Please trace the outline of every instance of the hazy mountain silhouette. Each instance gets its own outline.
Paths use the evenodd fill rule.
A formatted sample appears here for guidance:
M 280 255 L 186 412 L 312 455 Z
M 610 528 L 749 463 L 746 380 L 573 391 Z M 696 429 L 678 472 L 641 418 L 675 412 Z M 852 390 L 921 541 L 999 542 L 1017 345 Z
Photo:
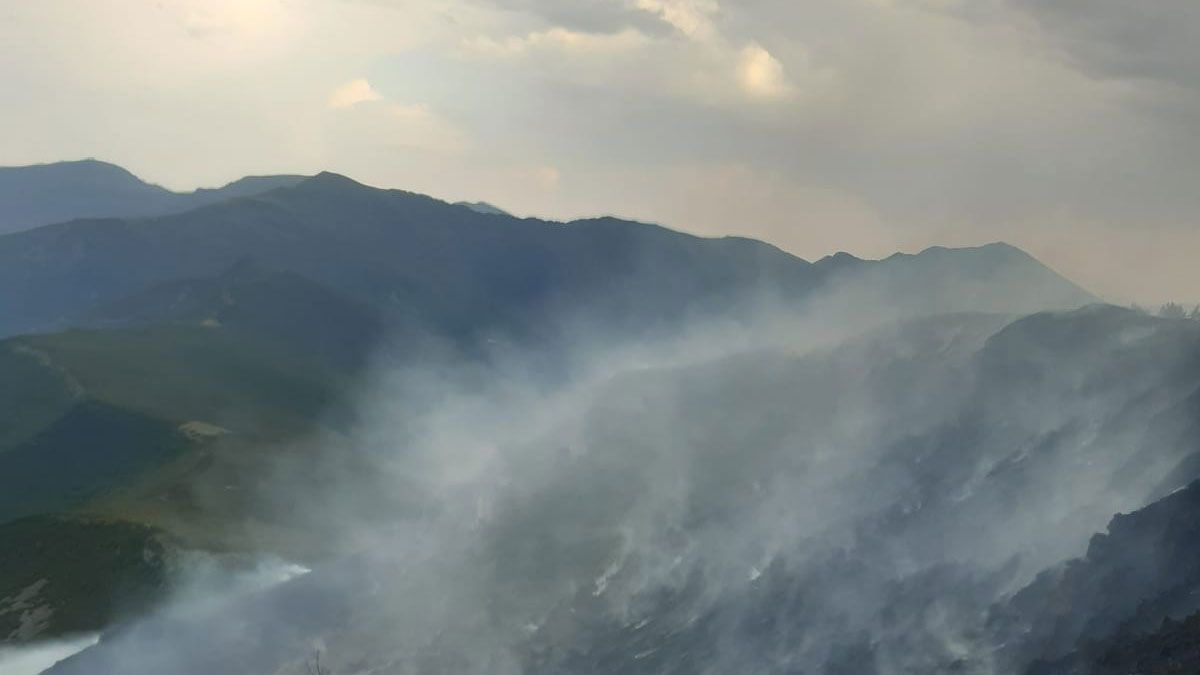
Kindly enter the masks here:
M 907 313 L 927 313 L 949 309 L 1027 313 L 1044 309 L 1077 307 L 1097 300 L 1094 296 L 1042 264 L 1027 253 L 1006 243 L 998 242 L 982 246 L 956 249 L 934 246 L 915 254 L 898 253 L 879 261 L 865 261 L 844 253 L 820 259 L 815 266 L 828 270 L 834 283 L 842 283 L 851 288 L 861 288 L 865 293 L 885 293 L 888 303 L 901 303 Z
M 456 202 L 456 205 L 463 206 L 479 213 L 494 215 L 503 215 L 507 216 L 511 214 L 493 205 L 486 202 Z
M 82 218 L 151 216 L 179 212 L 231 198 L 249 195 L 299 183 L 301 176 L 269 176 L 244 178 L 220 188 L 198 190 L 188 193 L 177 193 L 143 181 L 121 167 L 94 159 L 19 167 L 0 167 L 0 235 L 49 224 Z
M 0 335 L 57 330 L 85 319 L 98 309 L 166 282 L 216 277 L 246 257 L 271 268 L 297 274 L 376 309 L 391 323 L 418 325 L 440 334 L 462 337 L 494 332 L 519 339 L 544 338 L 548 319 L 574 312 L 612 330 L 646 330 L 717 311 L 746 311 L 767 297 L 794 304 L 822 286 L 838 285 L 851 294 L 840 305 L 887 306 L 910 311 L 982 310 L 1019 312 L 1079 306 L 1096 299 L 1017 250 L 1002 245 L 960 250 L 937 249 L 878 262 L 808 263 L 764 243 L 740 238 L 704 239 L 656 226 L 608 218 L 559 223 L 482 213 L 416 194 L 371 188 L 327 172 L 287 188 L 156 218 L 79 220 L 0 237 Z
M 94 569 L 61 560 L 62 546 L 35 547 L 19 558 L 0 559 L 0 642 L 95 629 L 153 602 L 162 588 L 159 546 L 273 552 L 325 563 L 306 579 L 206 616 L 177 616 L 121 630 L 53 672 L 258 672 L 298 667 L 313 643 L 328 644 L 339 672 L 419 663 L 421 672 L 501 671 L 517 662 L 526 673 L 757 671 L 984 673 L 994 664 L 1093 664 L 1106 640 L 1136 654 L 1182 634 L 1161 617 L 1183 617 L 1200 578 L 1186 563 L 1191 501 L 1170 493 L 1200 476 L 1200 324 L 1110 307 L 1011 245 L 932 249 L 871 262 L 842 253 L 811 263 L 759 241 L 735 237 L 708 239 L 614 217 L 555 223 L 359 183 L 325 172 L 309 179 L 249 179 L 195 198 L 208 202 L 176 213 L 70 220 L 0 237 L 0 451 L 0 524 L 0 545 L 72 540 L 105 562 Z M 480 354 L 528 354 L 546 399 L 501 398 L 448 425 L 463 434 L 425 460 L 492 448 L 503 461 L 460 520 L 395 450 L 420 445 L 423 406 L 477 397 L 487 381 L 439 376 L 387 411 L 390 423 L 361 439 L 359 400 L 381 343 L 389 364 L 418 369 L 434 353 L 471 373 L 496 365 Z M 678 338 L 710 320 L 781 333 L 785 344 L 606 371 L 584 397 L 543 372 L 584 345 Z M 404 575 L 394 576 L 391 546 L 346 549 L 347 522 L 357 534 L 426 516 Z M 166 193 L 108 165 L 87 166 L 151 202 Z M 1086 543 L 1118 511 L 1145 514 L 1112 522 L 1112 546 Z M 34 626 L 9 598 L 53 612 Z M 1121 550 L 1152 550 L 1162 565 L 1141 567 Z M 415 609 L 432 630 L 396 631 Z M 1130 568 L 1136 573 L 1117 595 L 1101 589 Z M 237 637 L 225 634 L 226 611 L 239 617 Z M 769 320 L 794 313 L 799 323 L 774 326 Z

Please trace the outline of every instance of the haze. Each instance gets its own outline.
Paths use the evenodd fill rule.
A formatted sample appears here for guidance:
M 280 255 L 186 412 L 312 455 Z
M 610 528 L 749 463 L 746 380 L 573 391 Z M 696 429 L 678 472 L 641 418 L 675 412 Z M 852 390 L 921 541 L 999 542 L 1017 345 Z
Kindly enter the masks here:
M 0 87 L 9 94 L 0 110 L 0 166 L 95 156 L 176 190 L 221 184 L 246 174 L 338 172 L 375 185 L 420 191 L 449 199 L 487 200 L 516 213 L 563 218 L 612 212 L 706 235 L 734 233 L 761 238 L 809 260 L 841 249 L 869 257 L 936 244 L 969 245 L 1002 240 L 1021 247 L 1108 301 L 1200 302 L 1195 182 L 1200 156 L 1195 126 L 1200 120 L 1200 7 L 1190 0 L 1130 4 L 1111 0 L 578 0 L 108 0 L 13 0 L 0 7 Z

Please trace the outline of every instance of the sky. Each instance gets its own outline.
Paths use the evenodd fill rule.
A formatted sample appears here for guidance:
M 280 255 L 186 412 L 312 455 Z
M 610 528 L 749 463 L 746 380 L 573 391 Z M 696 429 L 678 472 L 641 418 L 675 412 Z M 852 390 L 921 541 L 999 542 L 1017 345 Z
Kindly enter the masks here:
M 1118 302 L 1200 301 L 1200 3 L 1191 0 L 532 0 L 5 0 L 0 5 L 1 166 L 93 157 L 120 164 L 147 180 L 177 189 L 219 185 L 247 174 L 338 172 L 372 185 L 403 188 L 453 200 L 485 200 L 518 214 L 562 219 L 611 213 L 705 235 L 738 234 L 762 239 L 809 260 L 842 250 L 870 258 L 934 245 L 972 245 L 1001 240 L 1019 246 L 1104 298 Z

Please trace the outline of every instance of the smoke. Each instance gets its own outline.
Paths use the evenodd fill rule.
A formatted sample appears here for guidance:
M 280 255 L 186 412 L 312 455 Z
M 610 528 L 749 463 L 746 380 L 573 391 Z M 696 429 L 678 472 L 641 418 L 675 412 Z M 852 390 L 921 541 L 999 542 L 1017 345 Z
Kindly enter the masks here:
M 86 635 L 62 640 L 40 642 L 32 644 L 0 649 L 0 671 L 6 675 L 37 675 L 61 660 L 71 656 L 99 642 L 99 635 Z
M 629 342 L 577 323 L 565 354 L 498 346 L 482 360 L 403 349 L 380 355 L 351 431 L 321 438 L 317 454 L 287 455 L 262 489 L 263 508 L 317 539 L 328 556 L 311 574 L 220 606 L 196 606 L 126 629 L 58 673 L 299 673 L 315 651 L 334 673 L 879 673 L 991 673 L 1016 671 L 996 650 L 1012 637 L 988 622 L 989 613 L 1046 569 L 1085 551 L 1088 539 L 1117 511 L 1133 510 L 1185 482 L 1175 471 L 1192 447 L 1179 436 L 1178 404 L 1195 388 L 1173 376 L 1194 352 L 1195 330 L 1110 308 L 1020 318 L 979 313 L 930 316 L 897 322 L 882 307 L 874 319 L 830 325 L 823 314 L 767 311 L 753 321 L 710 321 L 672 336 Z

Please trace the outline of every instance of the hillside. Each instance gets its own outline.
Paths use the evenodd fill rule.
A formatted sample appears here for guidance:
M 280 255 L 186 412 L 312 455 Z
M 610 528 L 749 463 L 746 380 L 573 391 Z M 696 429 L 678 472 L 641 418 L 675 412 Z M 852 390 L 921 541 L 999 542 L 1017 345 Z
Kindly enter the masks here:
M 302 178 L 297 176 L 248 177 L 219 188 L 197 190 L 190 193 L 177 193 L 145 182 L 118 166 L 94 160 L 84 160 L 22 167 L 0 167 L 0 235 L 80 218 L 153 216 L 179 212 L 236 197 L 246 196 L 297 183 Z
M 1166 614 L 1181 618 L 1194 609 L 1195 565 L 1188 559 L 1196 519 L 1194 463 L 1200 436 L 1195 420 L 1200 392 L 1200 323 L 1152 318 L 1117 308 L 1094 307 L 1017 319 L 981 314 L 916 319 L 819 352 L 754 351 L 681 366 L 629 370 L 578 391 L 548 391 L 542 399 L 497 399 L 481 417 L 477 406 L 447 412 L 442 431 L 461 445 L 422 435 L 393 459 L 427 501 L 379 525 L 377 538 L 357 531 L 346 542 L 352 553 L 266 595 L 238 600 L 221 612 L 148 622 L 61 665 L 53 673 L 131 673 L 122 655 L 160 647 L 143 672 L 283 672 L 302 667 L 310 644 L 323 644 L 333 672 L 386 672 L 417 663 L 433 672 L 511 667 L 534 673 L 686 673 L 706 664 L 725 672 L 772 670 L 866 674 L 1020 672 L 1040 658 L 1097 653 L 1090 640 L 1109 639 L 1120 626 L 1156 631 Z M 252 618 L 220 654 L 198 648 L 200 636 L 220 635 L 229 615 Z M 438 457 L 452 447 L 454 466 L 482 464 L 482 470 L 458 475 L 462 492 L 439 482 Z M 392 475 L 353 483 L 355 494 L 387 493 Z M 405 429 L 404 410 L 388 409 L 393 418 L 375 433 Z M 468 454 L 476 438 L 504 448 L 499 454 Z M 420 545 L 397 545 L 393 531 L 413 532 Z M 310 492 L 320 512 L 336 502 Z
M 133 481 L 137 476 L 170 463 L 189 451 L 246 437 L 262 444 L 308 433 L 337 398 L 348 377 L 329 367 L 279 350 L 273 346 L 221 328 L 159 327 L 136 330 L 99 332 L 80 331 L 12 339 L 0 343 L 0 473 L 0 521 L 27 515 L 71 509 Z
M 612 217 L 558 224 L 366 185 L 328 173 L 260 193 L 248 182 L 246 195 L 163 216 L 75 219 L 0 237 L 0 543 L 77 537 L 124 569 L 92 575 L 51 559 L 59 549 L 39 546 L 23 564 L 48 570 L 36 593 L 59 613 L 37 628 L 40 639 L 105 624 L 119 614 L 127 578 L 148 580 L 133 614 L 157 602 L 155 570 L 126 564 L 129 551 L 196 549 L 272 554 L 325 566 L 297 588 L 243 608 L 259 617 L 318 598 L 338 617 L 336 626 L 319 615 L 270 639 L 272 650 L 226 655 L 284 669 L 314 639 L 370 661 L 450 658 L 460 640 L 500 641 L 533 673 L 683 669 L 730 630 L 769 656 L 806 630 L 829 639 L 833 650 L 786 654 L 799 663 L 861 665 L 862 649 L 898 649 L 920 631 L 881 637 L 857 614 L 841 615 L 837 597 L 886 586 L 870 611 L 890 615 L 932 601 L 923 584 L 955 559 L 951 586 L 969 576 L 1027 578 L 1066 558 L 1117 510 L 1140 507 L 1194 473 L 1187 402 L 1195 387 L 1194 326 L 1100 306 L 1058 314 L 1096 299 L 1017 249 L 1000 244 L 863 261 L 843 254 L 811 264 L 762 242 L 733 237 L 708 239 Z M 500 635 L 452 607 L 433 624 L 450 645 L 379 647 L 373 628 L 407 620 L 368 598 L 372 583 L 419 605 L 452 573 L 484 583 L 446 596 L 488 609 L 489 623 L 554 627 L 522 636 Z M 395 551 L 372 542 L 385 531 L 441 532 L 424 549 L 445 561 L 445 570 L 418 561 L 410 578 L 388 581 Z M 490 449 L 500 458 L 466 511 L 425 474 L 456 457 L 453 473 L 488 464 L 470 454 Z M 733 325 L 749 343 L 662 363 L 626 363 L 620 349 L 645 343 L 682 356 L 712 328 Z M 629 559 L 627 537 L 649 537 L 655 555 L 685 559 L 690 571 L 666 585 L 638 586 L 638 568 L 658 576 L 659 559 Z M 1049 497 L 1081 446 L 1099 463 L 1066 513 Z M 103 673 L 124 644 L 162 629 L 128 626 L 66 667 Z M 657 625 L 643 632 L 614 617 L 603 590 L 610 587 Z M 963 609 L 977 612 L 999 598 L 998 583 L 962 591 Z M 974 536 L 983 520 L 1024 535 L 1002 544 Z M 28 595 L 27 569 L 0 584 L 0 600 Z M 211 619 L 175 618 L 172 633 L 212 633 Z M 159 672 L 189 672 L 188 658 L 164 648 Z M 1126 493 L 1114 500 L 1093 483 L 1119 474 Z M 749 614 L 775 617 L 771 630 L 738 627 Z M 1138 446 L 1137 464 L 1116 468 L 1123 443 Z M 808 590 L 805 609 L 774 604 Z M 504 396 L 489 391 L 508 377 L 520 380 Z M 831 628 L 814 616 L 837 616 L 849 632 Z M 812 509 L 837 515 L 820 524 L 803 515 Z M 918 571 L 897 576 L 892 558 Z M 1048 521 L 1059 530 L 1027 534 Z M 0 640 L 29 639 L 28 628 Z
M 147 527 L 86 518 L 55 516 L 37 516 L 0 524 L 0 540 L 6 544 L 0 551 L 0 644 L 27 641 L 45 635 L 68 635 L 99 631 L 117 621 L 135 616 L 147 610 L 167 594 L 166 543 L 161 534 Z
M 207 278 L 174 280 L 151 286 L 144 291 L 97 308 L 80 322 L 85 327 L 103 330 L 138 328 L 165 325 L 217 328 L 272 344 L 273 348 L 340 368 L 354 369 L 363 365 L 369 354 L 383 339 L 386 328 L 378 311 L 297 274 L 268 268 L 245 258 L 217 276 Z
M 232 321 L 230 327 L 180 324 L 12 338 L 0 344 L 0 644 L 101 629 L 115 620 L 136 615 L 168 596 L 163 558 L 180 547 L 251 550 L 263 544 L 271 523 L 257 527 L 254 545 L 245 539 L 250 518 L 267 514 L 250 489 L 256 480 L 269 473 L 277 447 L 346 422 L 337 411 L 354 374 L 335 359 L 256 334 Z M 40 607 L 50 610 L 30 624 L 28 612 Z
M 833 288 L 848 295 L 836 305 L 867 315 L 881 306 L 896 314 L 973 310 L 1020 312 L 1080 306 L 1096 299 L 1011 247 L 936 251 L 880 262 L 857 261 L 854 265 L 810 264 L 763 243 L 739 238 L 705 239 L 650 225 L 606 218 L 564 224 L 490 214 L 402 191 L 373 189 L 332 174 L 322 174 L 291 187 L 159 218 L 82 220 L 45 227 L 0 238 L 0 335 L 62 330 L 163 283 L 218 277 L 246 258 L 272 270 L 296 274 L 376 310 L 388 324 L 468 341 L 498 335 L 521 342 L 552 340 L 562 325 L 578 322 L 628 336 L 678 326 L 680 320 L 732 312 L 746 318 L 768 301 L 794 305 L 820 288 Z
M 905 313 L 936 313 L 948 307 L 985 311 L 1024 314 L 1046 309 L 1079 307 L 1099 301 L 1092 294 L 1043 265 L 1024 251 L 1003 242 L 976 247 L 955 249 L 935 246 L 916 254 L 895 254 L 879 261 L 864 261 L 845 254 L 825 258 L 814 264 L 830 271 L 831 285 L 841 288 L 848 301 L 874 304 L 903 306 Z
M 791 289 L 806 286 L 807 266 L 764 244 L 697 239 L 652 226 L 608 220 L 565 225 L 487 215 L 410 193 L 377 190 L 325 173 L 291 189 L 157 219 L 133 221 L 79 221 L 0 238 L 1 307 L 6 310 L 0 330 L 8 334 L 58 329 L 96 309 L 164 281 L 217 276 L 245 257 L 272 268 L 299 274 L 385 312 L 393 321 L 414 324 L 444 334 L 459 336 L 488 329 L 528 333 L 537 330 L 530 322 L 556 304 L 608 304 L 608 315 L 629 314 L 625 321 L 644 320 L 665 311 L 675 315 L 692 305 L 717 301 L 763 279 Z M 91 290 L 86 296 L 74 292 L 83 286 Z

